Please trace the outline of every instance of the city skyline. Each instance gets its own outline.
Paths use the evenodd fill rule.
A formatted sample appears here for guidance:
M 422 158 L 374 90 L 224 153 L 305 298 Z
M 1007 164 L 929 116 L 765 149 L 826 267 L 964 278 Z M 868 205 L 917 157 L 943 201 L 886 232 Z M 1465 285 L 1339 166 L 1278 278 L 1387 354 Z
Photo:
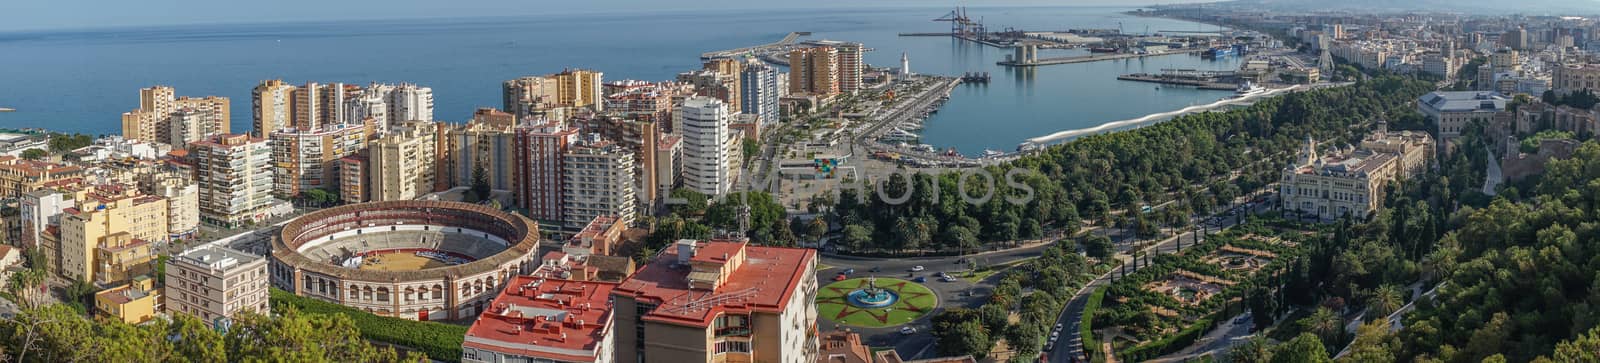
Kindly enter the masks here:
M 1133 2 L 1117 0 L 1006 0 L 976 4 L 945 4 L 908 0 L 889 0 L 870 2 L 839 0 L 818 0 L 798 7 L 789 2 L 770 1 L 692 0 L 665 2 L 642 0 L 616 0 L 562 4 L 565 8 L 551 10 L 528 8 L 524 11 L 506 11 L 506 6 L 517 6 L 519 2 L 508 0 L 485 0 L 467 4 L 408 0 L 388 1 L 379 6 L 373 0 L 360 0 L 331 4 L 306 0 L 249 3 L 213 2 L 194 0 L 161 0 L 141 2 L 125 2 L 92 0 L 75 7 L 48 2 L 11 4 L 7 12 L 0 14 L 0 32 L 50 31 L 131 27 L 244 24 L 260 23 L 403 20 L 490 17 L 524 17 L 614 14 L 656 14 L 713 10 L 727 11 L 813 9 L 824 10 L 839 7 L 854 9 L 890 8 L 946 8 L 957 5 L 979 8 L 1008 7 L 1139 7 L 1157 4 L 1174 4 L 1208 2 L 1204 0 L 1169 0 L 1157 2 Z M 312 6 L 325 10 L 308 16 L 303 10 Z

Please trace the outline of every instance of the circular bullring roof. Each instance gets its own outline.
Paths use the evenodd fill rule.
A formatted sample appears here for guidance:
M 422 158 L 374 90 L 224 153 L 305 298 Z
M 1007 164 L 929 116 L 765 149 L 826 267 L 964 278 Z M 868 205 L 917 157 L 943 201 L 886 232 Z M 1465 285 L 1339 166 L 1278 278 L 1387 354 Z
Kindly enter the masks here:
M 493 270 L 504 264 L 529 255 L 537 250 L 539 239 L 537 224 L 526 218 L 484 206 L 457 202 L 407 200 L 354 204 L 325 209 L 300 216 L 286 224 L 272 240 L 272 259 L 308 271 L 343 279 L 370 281 L 413 281 L 471 275 Z M 326 240 L 335 234 L 363 228 L 412 225 L 442 226 L 448 228 L 464 228 L 494 236 L 507 242 L 502 251 L 464 264 L 426 269 L 403 271 L 384 271 L 347 268 L 306 256 L 299 251 L 310 242 Z M 483 243 L 495 243 L 486 238 Z M 333 237 L 337 240 L 347 237 Z

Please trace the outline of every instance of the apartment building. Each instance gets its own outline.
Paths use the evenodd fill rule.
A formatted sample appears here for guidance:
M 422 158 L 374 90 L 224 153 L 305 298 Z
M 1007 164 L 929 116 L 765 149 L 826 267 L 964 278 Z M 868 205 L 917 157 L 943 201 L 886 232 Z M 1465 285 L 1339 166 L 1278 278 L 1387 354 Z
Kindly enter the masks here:
M 65 210 L 61 218 L 59 245 L 55 250 L 59 253 L 60 269 L 57 273 L 66 278 L 108 285 L 124 283 L 134 276 L 150 274 L 154 269 L 154 253 L 152 244 L 165 242 L 169 237 L 168 201 L 162 197 L 141 194 L 130 186 L 107 184 L 83 189 L 73 192 L 77 206 Z
M 199 185 L 192 180 L 191 175 L 177 170 L 163 170 L 139 175 L 137 183 L 141 192 L 148 195 L 157 196 L 167 199 L 168 209 L 168 240 L 191 239 L 198 233 L 200 212 L 199 207 Z
M 389 134 L 373 142 L 369 150 L 366 188 L 371 201 L 410 200 L 433 191 L 436 180 L 437 126 L 431 122 L 416 122 L 405 124 Z
M 439 166 L 440 179 L 444 180 L 446 186 L 469 186 L 474 184 L 474 172 L 481 171 L 484 178 L 493 190 L 512 190 L 515 186 L 516 160 L 515 155 L 517 146 L 515 127 L 501 127 L 480 123 L 470 123 L 465 125 L 456 125 L 446 128 L 444 132 L 445 139 L 441 153 L 447 153 L 444 164 Z
M 755 115 L 760 124 L 769 125 L 780 121 L 779 106 L 780 90 L 778 86 L 778 73 L 775 67 L 770 66 L 761 61 L 754 59 L 749 59 L 740 75 L 740 85 L 741 92 L 740 113 Z
M 580 281 L 528 276 L 515 276 L 469 328 L 462 344 L 462 362 L 482 363 L 523 362 L 558 363 L 609 363 L 615 361 L 615 337 L 620 334 L 614 327 L 614 312 L 608 301 L 617 284 L 597 281 Z
M 595 133 L 588 138 L 572 145 L 565 155 L 562 173 L 562 202 L 563 207 L 562 228 L 566 230 L 580 230 L 598 217 L 613 216 L 622 224 L 629 224 L 635 219 L 638 201 L 635 191 L 636 162 L 632 152 L 611 141 L 603 140 Z
M 252 111 L 253 121 L 251 135 L 258 138 L 265 138 L 272 132 L 288 127 L 293 124 L 294 114 L 293 107 L 295 86 L 287 84 L 280 80 L 275 79 L 263 81 L 252 89 Z
M 181 139 L 184 135 L 172 135 L 174 128 L 186 134 L 203 135 L 227 132 L 231 125 L 230 106 L 229 100 L 224 97 L 210 96 L 198 98 L 184 97 L 177 97 L 173 88 L 165 86 L 156 86 L 140 89 L 140 107 L 122 115 L 122 135 L 123 139 L 167 143 L 173 145 L 185 145 L 185 143 L 172 143 L 173 138 Z M 184 122 L 180 125 L 172 125 L 175 120 Z
M 541 76 L 531 76 L 505 81 L 502 86 L 503 110 L 512 114 L 519 120 L 541 116 L 554 120 L 562 120 L 574 108 L 590 108 L 598 111 L 604 108 L 602 72 L 578 69 L 569 69 L 559 73 Z
M 682 129 L 678 131 L 682 138 L 683 148 L 682 178 L 685 187 L 712 196 L 720 195 L 726 193 L 732 185 L 731 164 L 731 156 L 726 148 L 731 134 L 729 128 L 730 118 L 726 105 L 719 100 L 705 97 L 694 97 L 684 101 L 676 113 L 676 124 L 682 125 Z
M 94 296 L 95 304 L 94 315 L 107 319 L 119 321 L 130 324 L 141 324 L 155 319 L 158 313 L 162 311 L 162 300 L 161 291 L 154 287 L 154 283 L 149 276 L 139 276 L 128 283 L 120 285 L 98 292 Z
M 84 169 L 80 166 L 38 161 L 27 160 L 12 156 L 0 156 L 0 198 L 18 198 L 26 193 L 37 190 L 50 183 L 77 178 L 85 177 Z
M 836 48 L 829 46 L 815 46 L 792 50 L 789 54 L 790 69 L 789 76 L 789 93 L 795 95 L 814 95 L 824 98 L 828 98 L 840 93 L 839 85 L 838 58 L 838 52 Z
M 634 190 L 638 198 L 638 206 L 647 207 L 655 204 L 658 196 L 655 189 L 657 174 L 656 168 L 657 142 L 663 133 L 658 127 L 661 123 L 608 116 L 597 116 L 573 119 L 572 125 L 579 128 L 583 134 L 599 134 L 602 139 L 612 141 L 623 149 L 632 153 L 635 164 L 633 168 L 635 185 Z M 650 213 L 649 209 L 642 209 L 639 213 Z
M 373 132 L 371 123 L 332 124 L 312 129 L 289 128 L 272 132 L 270 138 L 274 168 L 274 192 L 285 198 L 293 198 L 310 189 L 335 190 L 338 186 L 338 159 L 364 151 Z
M 199 189 L 199 204 L 202 222 L 227 227 L 236 227 L 249 222 L 256 222 L 266 219 L 273 206 L 281 202 L 272 197 L 273 181 L 272 147 L 267 140 L 240 134 L 225 134 L 214 136 L 206 140 L 190 144 L 190 150 L 195 176 Z
M 166 269 L 165 280 L 166 311 L 173 313 L 185 313 L 209 322 L 221 318 L 232 318 L 240 311 L 252 311 L 265 314 L 269 312 L 269 290 L 266 258 L 220 246 L 205 245 L 172 256 Z
M 515 164 L 516 170 L 513 193 L 519 206 L 527 210 L 526 214 L 529 218 L 546 221 L 561 221 L 565 205 L 562 201 L 564 184 L 562 180 L 566 153 L 569 146 L 577 140 L 577 130 L 554 122 L 544 124 L 523 126 L 516 128 L 516 145 Z
M 809 249 L 750 246 L 743 240 L 720 240 L 706 241 L 680 240 L 660 253 L 612 291 L 615 332 L 616 362 L 755 362 L 810 363 L 817 361 L 816 309 L 813 303 L 818 287 L 815 275 L 817 252 Z

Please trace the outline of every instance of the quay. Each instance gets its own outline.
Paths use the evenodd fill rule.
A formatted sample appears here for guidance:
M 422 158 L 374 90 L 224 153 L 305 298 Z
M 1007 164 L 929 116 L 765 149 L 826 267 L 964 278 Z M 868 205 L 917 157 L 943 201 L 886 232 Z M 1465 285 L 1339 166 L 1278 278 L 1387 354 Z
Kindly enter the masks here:
M 1091 62 L 1111 60 L 1128 59 L 1162 56 L 1178 54 L 1191 54 L 1204 52 L 1209 48 L 1198 48 L 1194 49 L 1188 49 L 1172 50 L 1160 52 L 1137 53 L 1095 54 L 1076 56 L 1041 58 L 1019 61 L 1015 58 L 996 62 L 1000 65 L 1012 67 L 1029 67 L 1047 65 L 1067 64 Z
M 1145 82 L 1196 87 L 1205 90 L 1234 90 L 1238 87 L 1235 83 L 1220 82 L 1198 79 L 1189 79 L 1165 76 L 1156 74 L 1138 73 L 1118 76 L 1117 79 L 1121 80 Z
M 719 51 L 707 52 L 701 55 L 702 60 L 707 60 L 721 58 L 729 58 L 745 54 L 760 53 L 770 50 L 778 49 L 792 45 L 802 36 L 809 36 L 812 32 L 790 32 L 785 37 L 778 41 L 773 43 Z

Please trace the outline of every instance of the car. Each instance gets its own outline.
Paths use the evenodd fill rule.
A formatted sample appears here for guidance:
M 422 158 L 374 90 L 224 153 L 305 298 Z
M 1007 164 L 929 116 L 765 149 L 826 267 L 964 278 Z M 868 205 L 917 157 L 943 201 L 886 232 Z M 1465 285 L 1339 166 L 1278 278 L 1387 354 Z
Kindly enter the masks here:
M 960 258 L 958 258 L 955 262 L 955 264 L 963 264 L 968 262 L 968 259 L 964 257 Z
M 913 279 L 913 282 L 920 283 L 926 283 L 927 279 L 923 276 L 918 276 Z
M 1233 324 L 1243 324 L 1249 321 L 1251 316 L 1247 315 L 1243 315 L 1233 320 Z
M 840 273 L 846 275 L 851 275 L 855 273 L 856 272 L 854 268 L 847 268 Z
M 1059 336 L 1059 331 L 1052 331 L 1050 335 L 1051 338 L 1055 338 Z
M 952 276 L 945 276 L 940 279 L 940 280 L 944 282 L 954 282 L 958 279 Z
M 876 266 L 869 269 L 869 272 L 874 272 L 872 273 L 880 272 L 881 270 L 881 268 Z
M 1063 329 L 1064 327 L 1064 325 L 1060 323 L 1059 323 L 1054 326 L 1054 330 L 1059 331 Z
M 946 272 L 940 271 L 941 272 L 937 272 L 935 275 L 939 277 L 945 277 L 949 276 Z
M 902 327 L 899 331 L 900 334 L 905 335 L 911 335 L 916 333 L 917 331 L 914 327 L 906 326 L 907 327 Z
M 913 266 L 910 270 L 910 271 L 915 272 L 920 272 L 925 270 L 924 266 L 918 265 L 917 266 Z
M 842 281 L 848 279 L 847 275 L 842 274 L 838 274 L 832 279 L 835 281 Z

